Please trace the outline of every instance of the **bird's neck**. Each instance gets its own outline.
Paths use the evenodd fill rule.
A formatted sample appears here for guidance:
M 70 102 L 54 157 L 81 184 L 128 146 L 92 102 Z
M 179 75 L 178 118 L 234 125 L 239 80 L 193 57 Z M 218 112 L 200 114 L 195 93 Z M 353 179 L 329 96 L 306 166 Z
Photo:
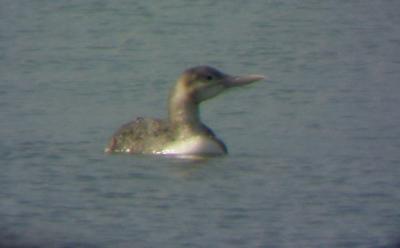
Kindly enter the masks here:
M 199 105 L 195 101 L 191 95 L 184 86 L 178 82 L 176 86 L 172 90 L 170 94 L 169 101 L 169 107 L 168 111 L 169 117 L 169 121 L 172 126 L 179 127 L 179 129 L 189 132 L 195 132 L 201 129 L 201 125 L 202 126 L 199 114 Z

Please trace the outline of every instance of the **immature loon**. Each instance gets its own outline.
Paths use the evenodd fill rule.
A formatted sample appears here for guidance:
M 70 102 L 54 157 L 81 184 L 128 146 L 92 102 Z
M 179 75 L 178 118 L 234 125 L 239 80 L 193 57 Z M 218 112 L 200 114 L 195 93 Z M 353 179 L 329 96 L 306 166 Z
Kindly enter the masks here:
M 264 77 L 259 75 L 233 76 L 225 74 L 210 66 L 198 66 L 185 70 L 172 89 L 168 100 L 169 108 L 167 120 L 143 118 L 139 118 L 120 127 L 114 134 L 104 152 L 111 153 L 150 154 L 181 155 L 222 155 L 227 153 L 227 149 L 224 143 L 218 139 L 211 129 L 201 122 L 199 114 L 199 104 L 203 101 L 213 97 L 219 94 L 229 88 L 249 84 L 256 81 L 264 79 Z

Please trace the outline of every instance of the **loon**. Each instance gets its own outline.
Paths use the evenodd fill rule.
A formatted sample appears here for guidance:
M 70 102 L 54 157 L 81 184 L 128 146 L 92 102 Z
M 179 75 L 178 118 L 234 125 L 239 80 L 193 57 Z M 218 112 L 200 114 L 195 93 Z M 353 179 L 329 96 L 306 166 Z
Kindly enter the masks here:
M 168 119 L 153 119 L 140 117 L 135 120 L 120 127 L 112 136 L 105 150 L 106 153 L 150 154 L 173 155 L 187 155 L 214 156 L 227 154 L 227 148 L 223 141 L 218 138 L 211 129 L 201 122 L 199 114 L 199 104 L 203 101 L 212 98 L 229 88 L 246 85 L 264 79 L 264 76 L 258 75 L 232 76 L 221 72 L 213 67 L 207 66 L 197 66 L 185 70 L 179 78 L 170 93 L 168 102 L 169 106 L 168 111 Z

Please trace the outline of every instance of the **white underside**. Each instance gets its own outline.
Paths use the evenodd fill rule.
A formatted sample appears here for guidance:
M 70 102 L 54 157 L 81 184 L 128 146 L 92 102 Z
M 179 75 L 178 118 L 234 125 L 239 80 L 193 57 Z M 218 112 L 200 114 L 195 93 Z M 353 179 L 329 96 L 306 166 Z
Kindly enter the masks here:
M 184 140 L 173 143 L 164 149 L 160 152 L 156 152 L 159 154 L 172 155 L 215 155 L 224 154 L 224 152 L 220 145 L 211 139 L 201 136 L 196 136 Z

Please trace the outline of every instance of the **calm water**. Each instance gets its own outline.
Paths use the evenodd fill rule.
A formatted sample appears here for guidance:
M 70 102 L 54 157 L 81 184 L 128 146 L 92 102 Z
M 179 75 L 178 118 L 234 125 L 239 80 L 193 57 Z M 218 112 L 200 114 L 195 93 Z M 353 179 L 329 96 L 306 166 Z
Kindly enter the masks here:
M 189 1 L 177 0 L 165 2 L 105 1 L 3 1 L 0 10 L 0 246 L 25 247 L 394 247 L 400 242 L 400 14 L 400 2 L 395 0 L 369 1 L 212 1 Z M 165 116 L 165 103 L 169 87 L 184 68 L 200 64 L 210 64 L 228 73 L 256 73 L 269 75 L 271 80 L 227 93 L 202 105 L 202 118 L 227 144 L 231 154 L 226 157 L 196 161 L 140 156 L 108 156 L 102 152 L 109 137 L 118 126 L 137 116 Z

